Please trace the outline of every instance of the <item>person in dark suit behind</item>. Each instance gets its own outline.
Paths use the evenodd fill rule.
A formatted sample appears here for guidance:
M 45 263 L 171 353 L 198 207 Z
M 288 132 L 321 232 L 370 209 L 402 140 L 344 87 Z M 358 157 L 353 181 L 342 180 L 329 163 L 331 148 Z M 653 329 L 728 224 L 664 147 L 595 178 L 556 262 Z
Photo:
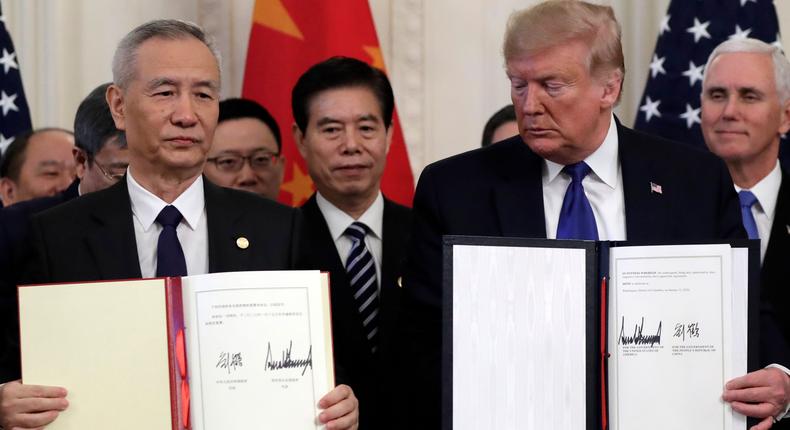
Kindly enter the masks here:
M 785 309 L 790 302 L 788 283 L 790 271 L 790 181 L 781 168 L 778 157 L 781 135 L 790 131 L 790 63 L 779 48 L 755 39 L 725 41 L 713 50 L 706 65 L 701 98 L 701 126 L 707 147 L 726 162 L 739 195 L 744 226 L 750 239 L 761 239 L 761 296 L 776 309 Z M 724 399 L 732 402 L 734 410 L 752 416 L 761 405 L 753 405 L 746 392 L 737 390 L 745 381 L 740 378 L 726 388 Z M 790 392 L 790 378 L 784 378 L 784 390 L 780 390 L 781 395 L 771 398 L 774 409 L 768 417 L 782 418 L 786 413 L 787 397 Z M 786 341 L 790 340 L 790 313 L 778 312 L 779 327 Z M 790 428 L 789 420 L 779 422 L 773 428 Z
M 33 215 L 85 194 L 105 188 L 118 181 L 123 175 L 128 164 L 128 152 L 122 131 L 116 129 L 105 96 L 109 83 L 96 87 L 77 107 L 74 123 L 75 156 L 80 176 L 65 190 L 53 196 L 26 200 L 0 209 L 0 315 L 8 318 L 1 326 L 5 334 L 0 343 L 0 382 L 19 378 L 18 322 L 17 315 L 16 283 L 28 240 L 30 220 Z
M 466 235 L 649 241 L 689 241 L 744 237 L 737 198 L 725 165 L 713 155 L 626 128 L 611 113 L 621 94 L 624 66 L 619 27 L 612 8 L 574 0 L 544 2 L 511 16 L 506 32 L 503 49 L 520 135 L 499 143 L 442 160 L 426 167 L 418 181 L 413 208 L 415 218 L 404 276 L 404 329 L 410 342 L 402 347 L 407 354 L 401 374 L 424 382 L 423 389 L 399 408 L 407 413 L 407 422 L 420 423 L 420 428 L 440 428 L 440 376 L 442 264 L 442 235 Z
M 139 26 L 121 40 L 113 60 L 113 83 L 105 94 L 117 128 L 125 132 L 129 150 L 129 168 L 124 179 L 109 188 L 82 197 L 34 217 L 32 233 L 36 253 L 30 265 L 31 282 L 64 282 L 181 275 L 240 270 L 288 269 L 293 263 L 298 213 L 292 209 L 252 194 L 218 187 L 203 179 L 201 174 L 217 123 L 220 76 L 218 57 L 207 35 L 196 25 L 176 20 L 155 20 Z M 26 386 L 15 380 L 0 387 L 0 425 L 6 428 L 43 426 L 53 421 L 68 404 L 64 387 Z M 318 418 L 327 428 L 355 429 L 358 415 L 356 398 L 348 386 L 340 385 L 320 400 L 319 406 L 325 408 Z
M 310 67 L 298 80 L 292 92 L 293 135 L 318 191 L 301 207 L 304 223 L 301 239 L 299 267 L 330 271 L 334 351 L 337 370 L 354 390 L 360 402 L 360 429 L 385 429 L 391 420 L 382 413 L 382 406 L 390 400 L 385 397 L 397 381 L 388 378 L 391 366 L 388 340 L 394 331 L 399 303 L 400 288 L 397 284 L 411 220 L 410 210 L 387 199 L 379 189 L 392 134 L 394 97 L 388 78 L 383 72 L 355 59 L 344 57 L 334 57 Z

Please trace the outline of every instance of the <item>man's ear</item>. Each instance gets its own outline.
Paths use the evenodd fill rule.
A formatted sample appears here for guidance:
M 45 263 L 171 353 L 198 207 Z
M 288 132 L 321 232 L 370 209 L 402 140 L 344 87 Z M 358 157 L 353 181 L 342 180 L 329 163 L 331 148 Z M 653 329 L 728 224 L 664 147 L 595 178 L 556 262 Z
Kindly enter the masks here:
M 304 140 L 304 135 L 296 123 L 293 123 L 292 128 L 292 134 L 297 147 L 302 157 L 302 158 L 306 159 L 306 150 Z
M 608 76 L 604 78 L 603 85 L 603 93 L 601 99 L 601 104 L 604 109 L 608 109 L 613 108 L 617 103 L 622 89 L 623 73 L 619 70 L 613 70 Z
M 7 178 L 0 178 L 0 199 L 5 207 L 9 206 L 16 202 L 16 185 L 11 179 Z
M 81 179 L 84 177 L 85 173 L 88 168 L 87 157 L 84 151 L 80 148 L 74 146 L 73 150 L 73 154 L 76 164 L 76 170 L 77 178 Z
M 125 116 L 123 91 L 116 84 L 112 84 L 107 88 L 106 95 L 106 99 L 112 115 L 116 128 L 120 130 L 125 130 Z
M 394 132 L 395 125 L 392 121 L 387 129 L 386 134 L 386 149 L 385 153 L 389 154 L 388 153 L 391 146 L 391 144 Z
M 781 135 L 788 133 L 790 130 L 790 99 L 784 103 L 782 108 L 780 122 L 780 127 L 778 133 Z

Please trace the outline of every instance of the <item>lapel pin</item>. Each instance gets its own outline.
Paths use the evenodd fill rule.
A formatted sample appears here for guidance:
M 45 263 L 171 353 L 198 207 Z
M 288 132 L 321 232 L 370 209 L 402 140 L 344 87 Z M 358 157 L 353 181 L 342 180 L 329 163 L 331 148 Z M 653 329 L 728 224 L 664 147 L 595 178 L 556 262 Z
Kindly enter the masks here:
M 397 284 L 399 288 L 401 288 L 403 287 L 402 282 L 402 278 L 400 275 L 397 279 Z M 788 226 L 789 231 L 790 230 L 790 226 Z
M 238 248 L 242 249 L 246 249 L 250 246 L 249 240 L 245 237 L 240 237 L 236 239 L 236 244 Z
M 650 189 L 651 193 L 662 194 L 662 186 L 658 184 L 651 182 L 650 183 Z

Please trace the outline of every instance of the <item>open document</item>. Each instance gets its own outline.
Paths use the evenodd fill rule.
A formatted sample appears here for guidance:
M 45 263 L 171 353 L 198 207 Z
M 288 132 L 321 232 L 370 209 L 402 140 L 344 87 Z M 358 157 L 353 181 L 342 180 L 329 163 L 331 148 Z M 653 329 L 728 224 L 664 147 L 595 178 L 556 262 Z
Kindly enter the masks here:
M 745 418 L 734 413 L 720 397 L 724 384 L 731 378 L 745 374 L 747 369 L 747 301 L 743 249 L 734 249 L 727 245 L 683 245 L 685 246 L 613 247 L 610 252 L 609 366 L 610 420 L 612 429 L 641 430 L 676 428 L 713 429 L 745 428 Z
M 328 284 L 328 275 L 313 271 L 223 273 L 177 278 L 23 286 L 19 287 L 23 382 L 29 384 L 62 386 L 67 388 L 70 405 L 47 429 L 156 429 L 236 430 L 256 428 L 319 429 L 317 401 L 334 387 Z
M 456 236 L 446 236 L 445 241 L 443 344 L 442 366 L 443 378 L 442 428 L 457 430 L 488 428 L 554 428 L 632 430 L 675 429 L 745 430 L 747 421 L 721 400 L 724 383 L 756 366 L 759 252 L 756 243 L 635 246 L 628 243 Z

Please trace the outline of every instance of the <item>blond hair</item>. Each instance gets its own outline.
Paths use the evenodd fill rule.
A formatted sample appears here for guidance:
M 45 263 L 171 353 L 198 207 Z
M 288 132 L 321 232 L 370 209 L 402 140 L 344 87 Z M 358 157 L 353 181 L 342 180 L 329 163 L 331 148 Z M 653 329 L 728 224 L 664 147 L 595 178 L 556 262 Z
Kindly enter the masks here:
M 508 22 L 503 45 L 503 53 L 506 62 L 519 56 L 536 52 L 574 40 L 584 40 L 590 47 L 590 54 L 586 61 L 591 75 L 600 76 L 618 69 L 622 80 L 625 72 L 620 26 L 611 7 L 593 4 L 576 0 L 549 0 L 524 10 L 513 13 Z

